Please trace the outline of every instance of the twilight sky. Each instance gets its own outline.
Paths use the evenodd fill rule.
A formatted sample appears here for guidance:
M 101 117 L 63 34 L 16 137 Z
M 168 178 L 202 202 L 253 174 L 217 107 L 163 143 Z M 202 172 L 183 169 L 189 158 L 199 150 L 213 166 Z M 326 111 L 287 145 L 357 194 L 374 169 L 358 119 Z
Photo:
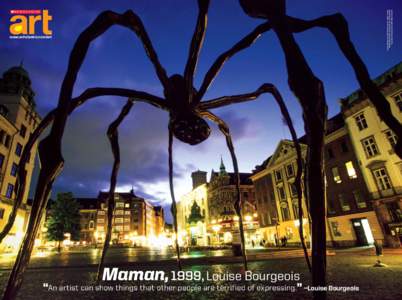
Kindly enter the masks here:
M 183 0 L 49 1 L 9 1 L 2 1 L 0 12 L 0 73 L 23 60 L 32 80 L 39 112 L 43 116 L 56 105 L 58 93 L 67 65 L 69 53 L 77 36 L 102 11 L 108 9 L 121 13 L 131 8 L 141 17 L 160 59 L 168 74 L 183 73 L 186 58 L 198 11 L 196 0 Z M 54 185 L 54 192 L 71 191 L 78 197 L 95 197 L 99 190 L 108 190 L 110 173 L 113 159 L 105 133 L 109 124 L 115 119 L 125 102 L 123 98 L 101 97 L 78 109 L 69 119 L 63 143 L 63 152 L 66 162 L 63 172 Z M 401 60 L 402 3 L 398 0 L 354 0 L 311 0 L 307 1 L 288 1 L 288 15 L 309 19 L 337 12 L 343 13 L 349 22 L 351 37 L 373 78 Z M 128 191 L 133 186 L 137 194 L 164 206 L 166 212 L 170 201 L 168 186 L 167 129 L 168 114 L 145 104 L 136 104 L 120 130 L 122 166 L 118 181 L 118 191 Z M 132 88 L 162 96 L 162 88 L 140 43 L 133 33 L 121 27 L 114 27 L 92 44 L 75 86 L 74 95 L 78 95 L 87 88 L 96 86 Z M 289 91 L 284 58 L 276 37 L 269 31 L 250 48 L 241 52 L 228 62 L 211 86 L 204 99 L 253 91 L 266 81 L 275 84 L 284 96 L 299 134 L 303 133 L 300 110 L 297 101 Z M 272 153 L 280 139 L 289 138 L 287 128 L 283 125 L 279 111 L 271 96 L 265 95 L 254 101 L 214 111 L 231 126 L 241 172 L 249 172 Z M 314 29 L 296 36 L 314 72 L 324 82 L 330 117 L 339 111 L 338 99 L 347 96 L 357 88 L 357 82 L 351 68 L 342 55 L 331 35 L 323 29 Z M 246 17 L 236 0 L 211 0 L 208 27 L 195 78 L 195 88 L 199 87 L 205 73 L 217 57 L 263 21 Z M 186 145 L 176 140 L 174 147 L 175 169 L 175 187 L 177 198 L 191 190 L 191 172 L 197 169 L 209 171 L 213 168 L 218 169 L 221 154 L 228 170 L 232 170 L 231 162 L 224 140 L 212 123 L 213 135 L 199 146 Z M 13 40 L 8 37 L 9 9 L 48 9 L 53 18 L 50 27 L 54 32 L 51 40 Z M 386 9 L 393 9 L 393 46 L 386 52 Z

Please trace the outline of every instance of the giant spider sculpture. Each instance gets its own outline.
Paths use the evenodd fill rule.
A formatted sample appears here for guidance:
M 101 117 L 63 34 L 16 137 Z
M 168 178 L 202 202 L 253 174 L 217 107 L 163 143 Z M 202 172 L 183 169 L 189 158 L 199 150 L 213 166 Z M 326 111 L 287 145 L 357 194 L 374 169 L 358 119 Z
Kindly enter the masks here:
M 14 299 L 22 282 L 24 272 L 28 264 L 40 222 L 40 218 L 46 206 L 53 183 L 63 167 L 64 162 L 61 151 L 61 143 L 68 115 L 88 100 L 100 96 L 110 95 L 130 98 L 117 119 L 109 126 L 108 134 L 114 157 L 108 203 L 108 225 L 98 275 L 102 268 L 110 238 L 112 214 L 114 206 L 113 197 L 120 160 L 118 137 L 118 127 L 129 112 L 135 101 L 145 102 L 169 112 L 169 178 L 174 226 L 177 233 L 176 204 L 173 187 L 173 160 L 172 155 L 173 137 L 191 145 L 195 145 L 205 140 L 210 135 L 210 128 L 203 118 L 207 118 L 216 124 L 224 135 L 231 155 L 236 178 L 236 199 L 234 206 L 239 219 L 239 226 L 245 269 L 247 266 L 241 210 L 241 202 L 237 161 L 229 129 L 225 122 L 208 110 L 255 99 L 264 93 L 271 93 L 278 103 L 289 128 L 296 148 L 298 168 L 295 181 L 300 207 L 302 199 L 301 176 L 303 167 L 300 146 L 291 120 L 282 97 L 272 84 L 264 84 L 254 92 L 202 101 L 203 96 L 225 62 L 236 53 L 250 46 L 263 33 L 272 29 L 278 37 L 284 52 L 288 70 L 289 86 L 301 103 L 309 147 L 307 160 L 305 192 L 307 196 L 312 220 L 313 256 L 313 285 L 325 286 L 325 203 L 322 167 L 322 153 L 326 119 L 326 105 L 322 81 L 314 76 L 292 34 L 317 26 L 328 28 L 335 37 L 341 49 L 352 65 L 362 88 L 375 106 L 380 116 L 400 139 L 395 149 L 397 154 L 402 158 L 402 126 L 392 115 L 388 103 L 371 80 L 367 70 L 350 41 L 346 22 L 341 15 L 327 16 L 309 22 L 286 16 L 284 0 L 239 0 L 246 13 L 253 17 L 265 18 L 269 21 L 260 25 L 230 49 L 219 56 L 206 74 L 199 90 L 193 87 L 193 77 L 205 33 L 209 0 L 198 0 L 199 13 L 195 31 L 192 39 L 187 62 L 183 75 L 176 74 L 169 77 L 159 61 L 151 42 L 139 17 L 131 11 L 120 14 L 109 11 L 101 13 L 90 26 L 80 34 L 71 53 L 67 70 L 60 90 L 58 106 L 46 116 L 30 138 L 23 152 L 17 177 L 16 198 L 13 209 L 6 227 L 0 235 L 1 241 L 11 228 L 26 187 L 26 172 L 24 167 L 34 144 L 45 129 L 53 122 L 49 135 L 40 142 L 38 151 L 42 166 L 40 172 L 27 231 L 25 235 L 4 294 L 5 299 Z M 90 88 L 76 98 L 72 98 L 73 89 L 76 78 L 91 42 L 114 25 L 120 25 L 133 31 L 141 41 L 163 87 L 165 99 L 144 92 L 118 88 Z M 303 226 L 299 226 L 299 232 L 307 261 L 310 266 L 303 237 Z M 176 237 L 177 260 L 180 268 L 180 253 Z M 322 293 L 316 293 L 318 299 L 326 296 Z M 300 208 L 299 213 L 300 223 L 303 216 Z
M 114 157 L 108 201 L 108 226 L 98 272 L 99 280 L 110 238 L 114 205 L 113 196 L 116 184 L 120 160 L 118 137 L 118 127 L 129 112 L 136 101 L 145 102 L 169 112 L 169 181 L 172 200 L 172 212 L 176 234 L 176 248 L 178 265 L 181 269 L 179 245 L 177 238 L 177 228 L 176 205 L 173 186 L 173 159 L 172 155 L 173 137 L 191 145 L 196 145 L 207 139 L 210 133 L 210 128 L 204 118 L 208 119 L 216 124 L 224 135 L 231 155 L 236 178 L 236 199 L 234 206 L 239 219 L 239 224 L 242 252 L 245 269 L 247 265 L 241 208 L 242 206 L 240 194 L 238 165 L 229 129 L 225 122 L 208 110 L 240 102 L 253 100 L 265 93 L 271 93 L 279 105 L 282 113 L 289 126 L 293 139 L 297 143 L 296 133 L 282 97 L 272 84 L 263 84 L 255 92 L 231 96 L 226 96 L 206 101 L 201 101 L 209 86 L 227 59 L 253 43 L 259 36 L 254 30 L 217 59 L 207 73 L 198 92 L 193 85 L 193 78 L 206 29 L 209 0 L 198 0 L 199 12 L 195 31 L 192 40 L 184 75 L 175 74 L 169 77 L 161 65 L 152 44 L 140 19 L 135 13 L 129 10 L 122 15 L 108 10 L 100 14 L 89 27 L 80 34 L 71 53 L 67 71 L 62 84 L 59 99 L 58 107 L 48 114 L 31 136 L 22 154 L 17 180 L 17 194 L 13 211 L 6 227 L 0 235 L 2 240 L 13 224 L 17 208 L 21 204 L 26 184 L 26 172 L 24 167 L 34 144 L 46 128 L 53 122 L 49 135 L 40 142 L 38 149 L 41 167 L 27 230 L 21 246 L 4 294 L 5 299 L 14 299 L 22 282 L 24 272 L 28 264 L 38 230 L 41 216 L 46 206 L 54 180 L 62 170 L 64 162 L 61 151 L 61 143 L 68 115 L 76 108 L 94 97 L 109 95 L 126 97 L 130 98 L 116 120 L 109 126 L 108 135 Z M 77 75 L 91 42 L 113 25 L 119 25 L 130 29 L 139 37 L 164 89 L 164 99 L 141 91 L 117 88 L 89 88 L 78 97 L 72 98 L 73 89 Z M 301 163 L 298 174 L 301 178 Z

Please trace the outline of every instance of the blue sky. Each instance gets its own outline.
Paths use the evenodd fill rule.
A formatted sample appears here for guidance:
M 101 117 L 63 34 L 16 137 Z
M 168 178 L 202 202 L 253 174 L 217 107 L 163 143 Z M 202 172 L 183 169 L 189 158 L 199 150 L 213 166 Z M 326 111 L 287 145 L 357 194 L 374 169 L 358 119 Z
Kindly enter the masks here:
M 1 72 L 23 60 L 32 80 L 39 112 L 43 115 L 56 106 L 58 93 L 68 60 L 69 53 L 77 36 L 101 11 L 108 9 L 121 13 L 132 8 L 142 19 L 162 63 L 169 75 L 183 72 L 197 13 L 196 0 L 77 1 L 4 1 L 0 9 L 0 66 Z M 112 157 L 105 133 L 109 124 L 118 114 L 125 101 L 121 98 L 102 97 L 77 110 L 68 122 L 63 145 L 63 152 L 66 162 L 64 171 L 55 184 L 54 191 L 73 191 L 76 196 L 95 196 L 100 189 L 107 189 L 112 162 Z M 373 78 L 401 60 L 402 2 L 396 1 L 357 0 L 353 1 L 339 0 L 288 1 L 288 15 L 308 19 L 338 12 L 343 13 L 349 22 L 351 37 Z M 136 193 L 165 206 L 170 203 L 167 181 L 167 114 L 145 104 L 136 104 L 121 128 L 120 139 L 122 154 L 122 168 L 119 178 L 119 190 L 128 190 L 133 186 Z M 140 43 L 132 32 L 116 26 L 99 38 L 91 46 L 75 87 L 74 96 L 89 87 L 100 86 L 125 87 L 162 95 L 162 88 Z M 204 99 L 253 91 L 263 83 L 268 82 L 275 84 L 284 96 L 299 134 L 303 133 L 300 109 L 298 103 L 289 90 L 283 53 L 273 32 L 267 32 L 252 47 L 231 58 L 211 86 Z M 278 109 L 271 96 L 265 95 L 256 101 L 214 111 L 231 125 L 241 172 L 249 172 L 273 152 L 280 139 L 290 137 L 282 122 Z M 324 82 L 330 117 L 339 111 L 339 98 L 349 95 L 358 86 L 352 70 L 342 55 L 331 35 L 323 29 L 315 29 L 297 35 L 297 40 L 316 75 Z M 195 88 L 199 87 L 205 73 L 217 57 L 263 21 L 246 17 L 236 0 L 211 0 L 208 27 L 195 78 Z M 197 146 L 189 146 L 175 140 L 175 183 L 178 197 L 191 189 L 190 173 L 197 169 L 209 171 L 213 168 L 218 169 L 221 154 L 228 170 L 232 170 L 230 157 L 222 137 L 216 127 L 212 125 L 213 133 L 208 140 Z M 8 38 L 9 9 L 48 9 L 53 17 L 50 27 L 54 31 L 52 40 L 12 40 Z M 393 9 L 393 45 L 390 50 L 386 50 L 386 9 Z

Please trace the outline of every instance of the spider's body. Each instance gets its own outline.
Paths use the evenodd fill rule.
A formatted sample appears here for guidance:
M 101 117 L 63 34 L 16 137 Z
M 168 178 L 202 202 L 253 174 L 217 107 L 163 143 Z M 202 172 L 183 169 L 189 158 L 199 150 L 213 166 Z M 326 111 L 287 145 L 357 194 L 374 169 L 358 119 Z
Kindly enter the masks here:
M 168 87 L 164 92 L 166 99 L 169 104 L 170 116 L 169 128 L 175 137 L 183 142 L 191 145 L 195 145 L 200 143 L 209 137 L 211 130 L 207 123 L 199 114 L 196 109 L 197 107 L 191 100 L 196 95 L 196 91 L 194 87 L 187 89 L 188 83 L 183 76 L 176 74 L 169 77 L 168 83 Z

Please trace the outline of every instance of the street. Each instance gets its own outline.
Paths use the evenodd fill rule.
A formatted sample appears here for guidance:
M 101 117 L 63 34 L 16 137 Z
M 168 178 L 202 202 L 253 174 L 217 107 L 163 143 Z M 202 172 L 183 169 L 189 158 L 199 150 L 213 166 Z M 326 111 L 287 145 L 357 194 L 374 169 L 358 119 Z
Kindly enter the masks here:
M 19 299 L 93 299 L 118 299 L 126 297 L 136 299 L 179 299 L 244 299 L 244 293 L 241 289 L 246 289 L 251 287 L 253 291 L 247 293 L 247 299 L 301 299 L 310 297 L 311 293 L 304 288 L 309 285 L 310 277 L 303 257 L 287 258 L 287 252 L 283 252 L 283 257 L 278 256 L 274 259 L 249 262 L 249 270 L 255 273 L 278 273 L 300 274 L 300 279 L 287 282 L 240 281 L 217 280 L 212 282 L 191 280 L 165 283 L 144 281 L 140 282 L 132 281 L 104 281 L 101 286 L 95 283 L 96 265 L 99 250 L 94 249 L 87 253 L 64 253 L 60 255 L 54 254 L 44 257 L 34 257 L 30 266 L 32 268 L 27 271 L 22 288 L 19 294 Z M 344 287 L 356 286 L 360 291 L 350 292 L 328 292 L 328 299 L 402 299 L 400 284 L 402 278 L 402 251 L 386 251 L 381 261 L 389 266 L 385 268 L 373 268 L 376 258 L 373 254 L 373 249 L 362 248 L 336 251 L 336 255 L 328 256 L 328 285 Z M 177 268 L 173 260 L 150 263 L 146 263 L 146 259 L 162 259 L 174 257 L 173 253 L 135 249 L 120 249 L 112 248 L 106 264 L 111 267 L 118 265 L 120 270 L 161 270 L 169 274 Z M 220 255 L 224 253 L 216 253 L 190 252 L 190 256 L 196 256 L 200 263 L 192 264 L 192 259 L 185 259 L 184 271 L 200 272 L 204 278 L 217 274 L 240 273 L 244 275 L 242 263 L 208 264 L 202 263 L 202 255 Z M 0 284 L 4 287 L 9 271 L 5 269 L 6 263 L 3 257 L 1 263 L 3 269 L 0 273 Z M 262 288 L 267 286 L 281 288 L 288 286 L 288 290 L 278 291 L 263 291 Z M 155 293 L 155 287 L 163 288 L 164 293 Z M 206 291 L 213 286 L 215 290 L 210 292 Z M 296 286 L 299 282 L 303 286 Z

